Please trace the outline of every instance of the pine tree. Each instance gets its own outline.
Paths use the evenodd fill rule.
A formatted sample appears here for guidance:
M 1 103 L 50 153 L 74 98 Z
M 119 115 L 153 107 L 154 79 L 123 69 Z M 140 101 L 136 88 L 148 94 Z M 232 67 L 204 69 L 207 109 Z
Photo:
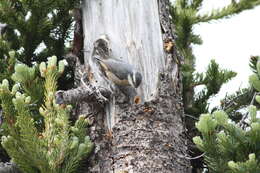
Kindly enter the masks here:
M 185 58 L 182 66 L 183 80 L 183 94 L 184 100 L 185 112 L 194 116 L 197 117 L 202 113 L 208 112 L 208 99 L 218 93 L 222 85 L 227 82 L 231 79 L 236 76 L 236 73 L 225 69 L 221 69 L 217 63 L 213 59 L 208 66 L 208 70 L 204 73 L 197 73 L 195 69 L 195 63 L 196 57 L 193 55 L 192 44 L 202 44 L 202 41 L 199 35 L 196 35 L 193 31 L 194 26 L 201 23 L 205 22 L 209 22 L 213 20 L 217 20 L 230 17 L 235 14 L 237 14 L 245 10 L 251 9 L 260 4 L 260 0 L 247 0 L 233 1 L 228 5 L 220 9 L 216 9 L 206 14 L 201 15 L 200 13 L 201 7 L 202 9 L 203 0 L 175 0 L 171 8 L 171 14 L 173 23 L 176 25 L 175 32 L 177 37 L 176 40 L 176 44 L 177 48 L 181 54 Z M 199 85 L 203 85 L 206 87 L 202 91 L 197 94 L 194 93 L 194 88 Z
M 11 87 L 15 83 L 11 80 L 11 76 L 14 72 L 15 63 L 24 63 L 29 66 L 32 66 L 35 62 L 47 61 L 46 57 L 56 55 L 59 61 L 68 51 L 70 42 L 72 34 L 71 35 L 74 19 L 72 15 L 72 10 L 79 7 L 80 1 L 78 0 L 59 0 L 55 1 L 49 0 L 5 0 L 0 2 L 0 81 L 7 79 Z M 73 85 L 73 76 L 72 69 L 66 67 L 66 74 L 59 79 L 59 83 L 64 83 L 58 86 L 61 88 L 66 88 Z M 4 153 L 2 159 L 6 161 L 7 157 Z M 0 148 L 1 153 L 5 152 Z M 37 97 L 41 97 L 40 93 Z M 33 87 L 31 89 L 36 90 Z M 1 106 L 0 111 L 1 113 Z
M 241 89 L 232 94 L 227 95 L 224 99 L 221 100 L 221 105 L 217 108 L 223 110 L 229 114 L 229 116 L 233 121 L 238 122 L 240 121 L 244 113 L 240 110 L 242 110 L 250 105 L 250 104 L 257 105 L 257 102 L 253 100 L 252 99 L 257 92 L 258 91 L 251 86 L 249 86 L 249 87 Z M 257 62 L 259 58 L 259 56 L 251 56 L 249 65 L 251 68 L 253 73 L 257 74 Z
M 68 51 L 69 41 L 71 41 L 73 21 L 72 10 L 79 7 L 80 1 L 78 0 L 54 0 L 56 1 L 48 0 L 6 0 L 4 1 L 0 1 L 0 23 L 4 24 L 1 29 L 0 48 L 0 66 L 5 66 L 2 64 L 9 62 L 9 68 L 5 67 L 0 69 L 0 79 L 4 79 L 1 76 L 6 74 L 10 76 L 10 70 L 13 70 L 13 60 L 10 60 L 9 52 L 14 49 L 15 53 L 15 60 L 24 63 L 29 66 L 36 62 L 46 61 L 46 58 L 55 54 L 60 61 Z M 63 77 L 66 83 L 70 84 L 69 80 Z
M 69 113 L 72 108 L 70 105 L 57 105 L 55 99 L 55 93 L 57 89 L 57 80 L 64 71 L 64 61 L 60 61 L 57 68 L 57 58 L 54 56 L 49 59 L 47 64 L 43 61 L 39 66 L 29 67 L 24 64 L 17 64 L 15 67 L 15 73 L 11 76 L 15 83 L 11 90 L 8 80 L 4 79 L 0 86 L 0 98 L 2 102 L 3 114 L 4 120 L 7 124 L 6 129 L 7 136 L 2 136 L 2 144 L 12 159 L 24 173 L 34 173 L 38 172 L 45 173 L 68 173 L 75 172 L 79 165 L 80 160 L 92 151 L 93 145 L 86 133 L 86 128 L 88 121 L 82 114 L 72 127 L 69 121 Z M 43 117 L 40 120 L 35 117 Z
M 258 108 L 256 106 L 250 105 L 247 109 L 246 113 L 240 121 L 239 123 L 236 123 L 230 119 L 228 114 L 223 111 L 217 111 L 212 114 L 202 114 L 199 121 L 196 124 L 197 129 L 201 132 L 202 137 L 197 137 L 199 136 L 193 138 L 194 142 L 198 147 L 205 154 L 204 158 L 210 172 L 219 173 L 225 172 L 230 173 L 246 173 L 244 172 L 256 173 L 260 172 L 260 119 L 257 115 Z M 260 90 L 260 57 L 258 60 L 256 67 L 257 73 L 250 76 L 249 80 L 252 86 L 259 92 Z M 251 99 L 254 99 L 260 104 L 260 97 L 257 93 L 257 95 Z
M 203 7 L 203 0 L 175 0 L 171 7 L 171 11 L 172 21 L 175 25 L 176 43 L 177 49 L 184 58 L 182 65 L 183 87 L 183 98 L 185 115 L 185 123 L 188 130 L 187 133 L 190 139 L 198 134 L 198 132 L 194 126 L 195 122 L 198 118 L 200 114 L 209 112 L 208 105 L 209 105 L 208 100 L 216 95 L 219 91 L 222 85 L 226 83 L 237 75 L 232 71 L 220 68 L 218 64 L 212 59 L 205 73 L 200 73 L 196 72 L 195 65 L 196 58 L 193 53 L 192 45 L 196 44 L 200 45 L 203 42 L 199 35 L 195 34 L 193 30 L 194 26 L 201 23 L 227 18 L 246 10 L 251 9 L 260 4 L 260 0 L 247 0 L 233 1 L 225 7 L 213 10 L 208 13 L 202 15 L 200 12 Z M 191 142 L 189 146 L 191 156 L 196 156 L 200 155 L 195 146 Z M 240 93 L 246 100 L 249 99 L 252 94 L 251 89 L 246 89 Z M 229 115 L 235 118 L 238 120 L 241 115 L 238 111 L 234 111 L 233 107 L 229 106 L 230 111 L 234 113 Z M 202 163 L 198 159 L 192 160 L 193 167 L 203 167 Z M 195 88 L 198 86 L 205 86 L 199 93 L 195 93 Z M 229 100 L 228 100 L 222 102 L 222 107 Z M 218 109 L 216 107 L 212 110 Z M 236 104 L 238 107 L 240 104 Z

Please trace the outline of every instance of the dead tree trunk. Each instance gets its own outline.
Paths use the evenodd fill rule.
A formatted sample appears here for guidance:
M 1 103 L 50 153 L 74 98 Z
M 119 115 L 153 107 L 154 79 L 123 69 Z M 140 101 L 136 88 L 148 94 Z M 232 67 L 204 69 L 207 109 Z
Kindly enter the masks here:
M 169 16 L 169 0 L 86 0 L 83 2 L 82 17 L 83 21 L 84 41 L 84 57 L 85 65 L 82 72 L 81 85 L 77 91 L 73 91 L 74 95 L 82 95 L 76 99 L 79 103 L 78 105 L 77 114 L 86 114 L 93 123 L 90 132 L 91 138 L 95 145 L 95 150 L 92 157 L 89 162 L 88 169 L 89 172 L 107 173 L 140 173 L 144 172 L 161 173 L 185 173 L 189 172 L 190 162 L 186 159 L 187 147 L 185 136 L 183 135 L 184 129 L 182 120 L 183 110 L 181 95 L 181 82 L 179 74 L 179 64 L 181 60 L 176 54 L 176 50 L 174 47 L 174 38 Z M 130 88 L 124 88 L 120 90 L 112 83 L 107 80 L 102 75 L 97 65 L 93 60 L 93 56 L 115 58 L 119 58 L 135 66 L 142 74 L 143 78 L 141 86 L 137 89 L 137 95 L 141 100 L 134 100 L 139 104 L 122 102 L 124 95 L 122 91 Z M 58 92 L 60 102 L 70 102 L 73 97 L 69 97 L 70 93 L 66 93 Z

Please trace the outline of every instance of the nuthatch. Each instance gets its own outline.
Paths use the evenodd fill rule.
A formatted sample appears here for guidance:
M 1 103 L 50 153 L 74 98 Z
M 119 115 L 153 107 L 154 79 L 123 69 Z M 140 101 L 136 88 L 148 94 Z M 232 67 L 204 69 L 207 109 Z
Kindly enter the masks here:
M 111 58 L 107 59 L 102 59 L 95 57 L 95 59 L 99 62 L 100 66 L 106 77 L 117 85 L 122 86 L 131 86 L 135 88 L 137 88 L 140 84 L 142 80 L 142 76 L 133 66 L 118 59 Z

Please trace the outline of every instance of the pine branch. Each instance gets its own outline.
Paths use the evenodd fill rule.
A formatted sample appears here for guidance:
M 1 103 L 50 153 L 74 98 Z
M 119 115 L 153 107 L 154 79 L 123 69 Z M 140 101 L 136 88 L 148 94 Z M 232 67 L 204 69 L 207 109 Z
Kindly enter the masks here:
M 257 62 L 260 57 L 258 56 L 252 56 L 250 57 L 250 61 L 249 65 L 253 73 L 254 72 L 256 75 L 257 73 Z
M 208 91 L 208 95 L 216 94 L 220 89 L 222 85 L 226 83 L 234 77 L 236 76 L 236 74 L 235 72 L 224 69 L 221 69 L 219 66 L 215 61 L 216 60 L 211 60 L 211 61 L 206 72 L 206 75 L 204 81 L 206 85 Z
M 240 89 L 233 94 L 225 96 L 226 97 L 222 100 L 221 101 L 221 109 L 232 115 L 230 116 L 235 118 L 236 111 L 240 109 L 248 106 L 250 102 L 252 97 L 253 97 L 254 91 L 252 88 L 242 88 L 244 89 Z
M 210 14 L 198 15 L 196 16 L 196 20 L 194 20 L 194 24 L 205 22 L 208 22 L 213 20 L 217 20 L 230 17 L 233 15 L 238 14 L 246 10 L 252 9 L 257 6 L 260 5 L 260 0 L 240 0 L 239 2 L 233 1 L 228 5 L 227 6 L 220 9 L 216 9 L 211 11 Z
M 230 122 L 230 120 L 225 112 L 221 111 L 217 111 L 212 114 L 205 114 L 201 116 L 199 122 L 196 123 L 196 127 L 201 133 L 203 137 L 197 137 L 193 138 L 193 141 L 202 152 L 205 152 L 205 156 L 204 158 L 210 171 L 213 172 L 230 172 L 232 170 L 237 173 L 248 172 L 252 172 L 252 170 L 258 170 L 260 169 L 259 165 L 254 164 L 258 162 L 258 157 L 255 157 L 253 164 L 247 162 L 247 157 L 253 153 L 257 156 L 259 155 L 258 149 L 254 147 L 259 142 L 260 136 L 255 134 L 259 132 L 260 128 L 252 124 L 255 122 L 259 122 L 259 118 L 256 117 L 256 108 L 252 106 L 249 110 L 251 118 L 255 120 L 248 123 L 252 127 L 245 130 Z M 232 159 L 232 163 L 230 162 Z
M 235 72 L 224 69 L 221 69 L 217 63 L 216 64 L 215 60 L 211 60 L 211 61 L 206 72 L 204 73 L 195 73 L 195 75 L 193 75 L 193 81 L 189 84 L 192 84 L 188 87 L 194 87 L 200 85 L 205 86 L 205 88 L 198 93 L 194 95 L 193 99 L 194 99 L 192 106 L 188 111 L 191 115 L 198 116 L 202 113 L 207 113 L 208 111 L 208 99 L 218 93 L 222 85 L 226 83 L 234 77 L 237 76 Z
M 9 41 L 12 49 L 17 50 L 23 47 L 23 51 L 20 52 L 20 56 L 15 57 L 24 63 L 31 66 L 32 61 L 41 61 L 43 57 L 42 55 L 38 57 L 38 55 L 35 51 L 40 43 L 44 43 L 47 48 L 44 52 L 48 54 L 43 59 L 54 54 L 60 59 L 64 55 L 66 50 L 64 43 L 70 40 L 70 36 L 73 19 L 72 15 L 70 15 L 70 10 L 71 10 L 79 5 L 80 1 L 78 0 L 73 1 L 63 0 L 56 1 L 50 0 L 40 1 L 42 0 L 28 1 L 13 1 L 7 0 L 0 2 L 0 22 L 7 24 L 7 32 L 3 35 L 5 40 Z M 19 35 L 15 33 L 14 30 L 18 31 Z
M 22 171 L 30 173 L 40 172 L 43 173 L 61 173 L 71 173 L 75 171 L 83 157 L 87 156 L 93 150 L 93 145 L 86 133 L 86 129 L 88 122 L 82 114 L 73 126 L 71 126 L 69 120 L 69 113 L 72 108 L 70 105 L 60 105 L 56 104 L 55 97 L 54 95 L 57 89 L 57 80 L 64 71 L 64 61 L 60 61 L 57 67 L 57 58 L 54 56 L 49 59 L 47 63 L 41 63 L 39 67 L 40 69 L 41 77 L 44 78 L 44 100 L 44 104 L 40 106 L 36 104 L 37 110 L 32 111 L 30 106 L 32 99 L 25 91 L 26 83 L 36 78 L 35 67 L 29 67 L 23 64 L 18 64 L 15 68 L 15 72 L 13 76 L 17 83 L 13 87 L 11 91 L 8 80 L 4 80 L 0 85 L 0 98 L 2 102 L 3 114 L 8 127 L 7 129 L 8 137 L 2 137 L 2 144 L 12 159 L 19 167 Z M 43 117 L 43 121 L 38 122 L 34 120 L 34 116 L 39 114 Z M 40 129 L 36 126 L 43 126 Z
M 199 10 L 202 6 L 202 4 L 203 0 L 193 0 L 191 4 L 191 7 L 194 9 Z
M 260 172 L 259 159 L 259 151 L 258 147 L 260 139 L 260 119 L 257 115 L 258 108 L 252 105 L 255 100 L 260 104 L 260 97 L 257 93 L 253 91 L 253 96 L 250 101 L 246 104 L 249 105 L 247 112 L 243 116 L 239 123 L 235 124 L 229 117 L 231 117 L 223 111 L 216 111 L 211 114 L 205 114 L 201 115 L 200 120 L 196 123 L 196 127 L 200 132 L 202 136 L 200 137 L 194 137 L 193 141 L 202 152 L 205 152 L 205 156 L 204 158 L 210 172 L 232 172 L 236 173 L 251 172 Z M 258 91 L 260 91 L 260 79 L 258 76 L 260 73 L 260 63 L 259 58 L 253 60 L 253 68 L 257 73 L 250 77 L 250 82 L 254 88 Z M 252 93 L 252 89 L 244 89 L 226 98 L 232 101 L 239 98 L 243 98 L 249 94 L 247 93 Z M 238 109 L 233 111 L 239 111 Z

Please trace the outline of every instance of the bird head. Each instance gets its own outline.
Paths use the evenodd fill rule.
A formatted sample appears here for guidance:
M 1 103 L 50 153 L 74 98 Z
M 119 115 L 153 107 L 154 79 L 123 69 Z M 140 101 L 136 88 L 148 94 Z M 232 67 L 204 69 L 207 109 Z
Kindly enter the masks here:
M 136 71 L 132 72 L 134 73 L 129 74 L 128 79 L 129 82 L 132 87 L 137 88 L 139 88 L 137 87 L 141 84 L 142 78 L 142 77 L 141 73 L 140 73 Z

